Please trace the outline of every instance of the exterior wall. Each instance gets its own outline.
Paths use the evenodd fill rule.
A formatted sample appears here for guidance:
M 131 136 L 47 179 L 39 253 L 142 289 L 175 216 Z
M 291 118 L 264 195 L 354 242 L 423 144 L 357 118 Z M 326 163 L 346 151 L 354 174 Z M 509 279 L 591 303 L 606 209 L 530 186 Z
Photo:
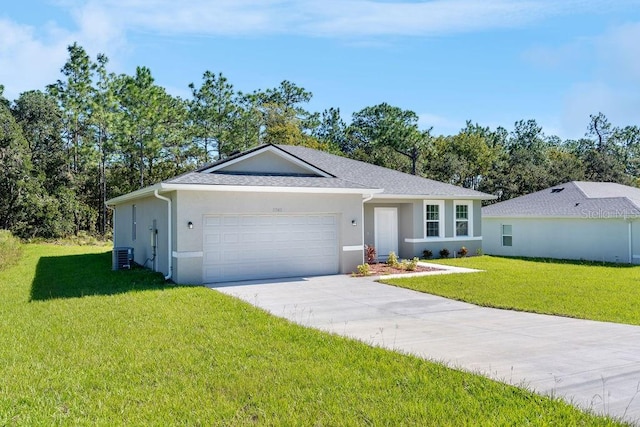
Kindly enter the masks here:
M 174 202 L 176 209 L 174 220 L 175 228 L 174 279 L 177 283 L 190 284 L 200 284 L 203 280 L 203 220 L 206 215 L 215 214 L 262 214 L 275 215 L 279 214 L 330 213 L 337 215 L 338 222 L 339 258 L 339 268 L 341 273 L 349 273 L 357 270 L 356 267 L 363 262 L 362 231 L 362 196 L 353 194 L 310 194 L 288 193 L 218 192 L 183 191 L 175 195 Z M 192 230 L 187 227 L 188 221 L 193 223 Z M 352 226 L 352 220 L 356 220 L 356 226 Z
M 561 259 L 579 259 L 608 262 L 629 263 L 629 222 L 622 219 L 540 218 L 483 218 L 483 245 L 486 253 L 496 255 L 552 258 Z M 632 260 L 636 263 L 640 263 L 640 221 L 636 220 L 631 223 L 631 249 Z M 512 225 L 512 246 L 502 246 L 502 225 Z
M 444 200 L 444 237 L 424 239 L 424 200 L 420 199 L 412 200 L 379 200 L 374 199 L 364 204 L 365 223 L 364 234 L 364 243 L 371 246 L 375 246 L 374 207 L 396 207 L 398 211 L 398 239 L 399 257 L 409 259 L 415 257 L 422 257 L 425 249 L 431 250 L 434 258 L 438 258 L 440 250 L 445 248 L 449 250 L 451 258 L 455 256 L 462 246 L 468 248 L 468 255 L 475 255 L 479 249 L 482 249 L 482 241 L 481 200 L 473 201 L 471 212 L 473 236 L 461 238 L 454 237 L 454 200 Z
M 269 151 L 268 151 L 249 157 L 241 159 L 242 161 L 223 166 L 220 170 L 230 172 L 272 173 L 282 173 L 309 174 L 310 170 L 294 163 L 280 156 Z
M 169 272 L 167 238 L 167 203 L 154 197 L 149 197 L 115 206 L 114 247 L 134 247 L 134 261 L 138 264 L 163 273 L 166 277 Z M 154 220 L 157 232 L 155 255 L 152 245 L 152 239 Z M 136 232 L 135 241 L 133 237 L 133 205 L 136 205 Z

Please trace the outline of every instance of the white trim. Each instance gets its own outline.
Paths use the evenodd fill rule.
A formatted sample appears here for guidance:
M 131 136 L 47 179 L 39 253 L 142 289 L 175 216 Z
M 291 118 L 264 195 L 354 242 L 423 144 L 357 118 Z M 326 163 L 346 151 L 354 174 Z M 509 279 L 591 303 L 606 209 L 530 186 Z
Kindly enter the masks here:
M 430 200 L 426 199 L 428 200 L 423 200 L 422 218 L 423 236 L 424 241 L 437 241 L 440 239 L 445 238 L 445 200 Z M 426 216 L 426 209 L 427 205 L 435 205 L 439 206 L 438 216 L 439 218 L 439 235 L 436 237 L 432 236 L 428 237 L 427 235 Z
M 334 176 L 294 156 L 283 150 L 273 146 L 265 146 L 252 152 L 242 155 L 237 158 L 222 163 L 201 171 L 201 173 L 210 173 L 215 171 L 222 170 L 227 167 L 234 164 L 266 152 L 270 152 L 307 170 L 310 172 L 326 178 Z
M 350 194 L 369 195 L 382 192 L 382 189 L 349 188 L 315 187 L 283 187 L 261 186 L 240 186 L 209 184 L 181 184 L 162 183 L 133 192 L 108 200 L 107 204 L 111 206 L 121 204 L 128 201 L 150 196 L 153 196 L 156 191 L 164 193 L 174 191 L 194 191 L 227 192 L 258 192 L 263 193 L 267 192 L 288 193 L 327 194 Z
M 419 243 L 440 242 L 463 241 L 481 241 L 482 237 L 474 236 L 476 237 L 459 236 L 461 237 L 456 237 L 434 238 L 405 238 L 403 242 L 410 243 Z
M 181 252 L 175 251 L 174 250 L 172 254 L 174 258 L 194 258 L 203 257 L 203 252 L 201 251 L 190 251 L 192 252 L 187 251 Z
M 177 184 L 163 183 L 161 185 L 163 190 L 172 191 L 180 190 L 187 191 L 203 191 L 226 192 L 262 192 L 295 193 L 312 193 L 345 194 L 369 194 L 384 191 L 380 189 L 348 188 L 320 187 L 286 187 L 264 186 L 246 186 L 226 185 L 204 184 Z
M 359 251 L 364 249 L 364 246 L 362 245 L 354 245 L 352 246 L 343 246 L 342 249 L 343 252 L 354 251 Z
M 378 255 L 378 259 L 386 259 L 387 254 L 381 254 L 379 244 L 379 236 L 377 224 L 377 218 L 378 212 L 387 211 L 393 212 L 395 217 L 395 243 L 391 249 L 394 253 L 398 254 L 399 250 L 398 239 L 398 207 L 374 207 L 374 244 L 376 251 Z
M 473 202 L 469 200 L 453 200 L 453 231 L 454 237 L 459 238 L 471 238 L 474 236 L 473 223 Z M 467 206 L 467 229 L 468 233 L 467 235 L 459 236 L 457 234 L 457 229 L 456 224 L 457 220 L 456 209 L 457 206 Z
M 418 194 L 411 195 L 403 194 L 391 194 L 386 193 L 382 194 L 376 194 L 373 199 L 394 199 L 403 200 L 407 199 L 432 200 L 438 201 L 439 200 L 452 200 L 456 199 L 475 200 L 492 200 L 497 198 L 496 196 L 486 195 L 480 195 L 476 196 L 472 195 L 468 196 L 464 195 L 454 195 L 446 196 L 440 195 Z

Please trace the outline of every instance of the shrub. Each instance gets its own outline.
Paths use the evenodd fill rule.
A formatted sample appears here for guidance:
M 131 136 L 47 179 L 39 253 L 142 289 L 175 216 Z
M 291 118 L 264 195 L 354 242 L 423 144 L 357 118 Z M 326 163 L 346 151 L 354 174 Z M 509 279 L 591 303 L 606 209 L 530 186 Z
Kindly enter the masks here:
M 482 248 L 478 248 L 476 251 L 476 256 L 482 256 L 484 254 Z
M 398 267 L 399 265 L 399 263 L 397 255 L 393 251 L 389 253 L 388 258 L 386 263 L 391 266 L 394 267 Z
M 466 257 L 466 256 L 468 253 L 468 249 L 464 246 L 462 246 L 458 252 L 458 255 L 461 257 Z
M 433 255 L 433 252 L 431 250 L 427 249 L 426 248 L 423 252 L 423 258 L 426 259 L 431 259 Z
M 22 252 L 20 241 L 7 230 L 0 230 L 0 270 L 4 269 L 18 262 L 21 256 Z
M 445 248 L 443 248 L 443 249 L 439 251 L 440 257 L 443 258 L 448 258 L 450 254 L 449 250 Z
M 358 272 L 359 275 L 366 276 L 370 275 L 370 268 L 368 263 L 365 263 L 357 266 Z
M 411 260 L 406 262 L 405 267 L 406 270 L 409 271 L 414 271 L 417 269 L 418 261 L 419 263 L 419 258 L 417 257 L 415 257 Z
M 365 258 L 367 263 L 371 264 L 376 262 L 377 254 L 374 246 L 371 246 L 365 245 Z

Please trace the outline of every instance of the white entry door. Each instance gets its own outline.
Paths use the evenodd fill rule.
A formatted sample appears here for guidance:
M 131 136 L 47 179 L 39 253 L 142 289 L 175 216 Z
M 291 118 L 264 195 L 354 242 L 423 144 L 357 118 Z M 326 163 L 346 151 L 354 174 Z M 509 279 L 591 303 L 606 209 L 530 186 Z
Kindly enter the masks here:
M 397 208 L 377 207 L 374 210 L 374 233 L 375 247 L 377 254 L 379 260 L 384 261 L 388 258 L 389 253 L 393 251 L 398 255 L 398 219 Z

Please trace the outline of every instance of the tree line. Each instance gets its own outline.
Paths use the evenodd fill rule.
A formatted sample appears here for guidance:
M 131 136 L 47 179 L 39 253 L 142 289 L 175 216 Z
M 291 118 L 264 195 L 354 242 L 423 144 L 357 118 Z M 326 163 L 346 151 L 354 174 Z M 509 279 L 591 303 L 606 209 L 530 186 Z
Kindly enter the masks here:
M 108 199 L 155 183 L 260 144 L 269 143 L 303 145 L 402 171 L 496 195 L 501 201 L 571 180 L 609 181 L 640 186 L 640 127 L 633 125 L 621 127 L 612 125 L 603 113 L 590 116 L 584 137 L 576 140 L 566 140 L 544 134 L 542 127 L 533 119 L 515 122 L 512 129 L 483 127 L 470 121 L 455 135 L 432 135 L 432 129 L 420 129 L 416 112 L 383 103 L 353 113 L 347 124 L 336 107 L 319 113 L 306 110 L 313 93 L 286 80 L 277 87 L 245 93 L 236 90 L 222 73 L 205 72 L 198 84 L 190 83 L 191 98 L 184 99 L 172 95 L 156 83 L 149 68 L 138 67 L 134 75 L 118 74 L 108 71 L 108 58 L 101 54 L 93 60 L 81 46 L 74 44 L 68 47 L 69 58 L 61 70 L 61 79 L 43 89 L 24 92 L 14 101 L 5 100 L 0 84 L 0 220 L 0 229 L 6 229 L 23 238 L 51 238 L 68 236 L 82 231 L 102 235 L 110 233 L 110 213 L 104 203 Z

